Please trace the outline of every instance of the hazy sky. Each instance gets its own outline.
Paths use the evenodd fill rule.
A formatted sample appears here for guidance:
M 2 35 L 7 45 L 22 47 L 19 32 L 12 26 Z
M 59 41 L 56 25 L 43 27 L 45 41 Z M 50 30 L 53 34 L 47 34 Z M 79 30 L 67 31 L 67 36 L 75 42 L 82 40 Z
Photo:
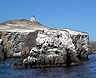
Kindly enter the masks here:
M 36 18 L 36 21 L 40 22 L 42 24 L 52 28 L 57 28 L 55 27 L 62 28 L 66 28 L 80 31 L 87 32 L 89 34 L 90 40 L 91 41 L 96 41 L 96 0 L 0 0 L 0 23 L 1 23 L 8 20 L 21 19 L 25 19 L 30 20 L 30 19 L 34 14 Z

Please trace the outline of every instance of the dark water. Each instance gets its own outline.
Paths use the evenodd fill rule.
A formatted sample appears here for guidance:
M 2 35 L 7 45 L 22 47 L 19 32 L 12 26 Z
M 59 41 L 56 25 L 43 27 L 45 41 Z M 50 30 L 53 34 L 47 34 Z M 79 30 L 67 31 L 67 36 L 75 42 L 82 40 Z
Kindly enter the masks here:
M 11 63 L 15 61 L 17 61 L 20 59 L 8 59 L 2 63 L 0 63 L 0 78 L 96 78 L 96 55 L 90 55 L 89 58 L 90 60 L 85 62 L 82 64 L 68 68 L 62 67 L 48 68 L 40 68 L 26 69 L 13 69 L 13 66 L 8 64 Z

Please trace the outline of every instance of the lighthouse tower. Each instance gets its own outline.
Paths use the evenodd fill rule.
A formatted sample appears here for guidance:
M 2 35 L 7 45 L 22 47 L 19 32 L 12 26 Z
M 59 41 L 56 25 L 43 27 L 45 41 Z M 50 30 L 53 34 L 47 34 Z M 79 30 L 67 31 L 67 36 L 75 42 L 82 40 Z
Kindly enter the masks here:
M 35 21 L 35 16 L 33 14 L 33 17 L 29 20 L 31 21 Z

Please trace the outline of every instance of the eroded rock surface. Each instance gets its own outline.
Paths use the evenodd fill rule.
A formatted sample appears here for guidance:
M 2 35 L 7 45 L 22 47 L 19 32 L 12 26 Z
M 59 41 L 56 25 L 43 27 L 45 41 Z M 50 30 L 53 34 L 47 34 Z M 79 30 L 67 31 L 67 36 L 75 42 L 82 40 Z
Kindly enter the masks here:
M 4 48 L 3 54 L 5 54 L 4 58 L 5 57 L 18 57 L 18 56 L 20 57 L 21 55 L 25 57 L 26 57 L 27 54 L 32 47 L 33 44 L 34 46 L 33 42 L 34 43 L 32 40 L 33 35 L 34 36 L 34 32 L 37 30 L 45 30 L 49 29 L 49 28 L 43 25 L 38 22 L 34 22 L 23 19 L 19 20 L 13 20 L 7 21 L 3 23 L 0 23 L 0 42 L 1 44 L 1 39 L 2 41 L 2 45 L 0 44 L 3 48 Z M 33 32 L 33 34 L 30 35 L 30 32 Z M 28 40 L 27 38 L 28 36 Z M 31 37 L 31 41 L 30 39 Z
M 71 64 L 75 64 L 79 63 L 84 60 L 87 60 L 88 58 L 88 41 L 89 39 L 88 34 L 84 33 L 78 32 L 79 33 L 75 35 L 75 33 L 73 34 L 70 33 L 74 31 L 69 31 L 62 29 L 64 30 L 60 29 L 51 29 L 47 31 L 38 31 L 36 35 L 36 38 L 33 38 L 37 41 L 36 42 L 35 46 L 32 47 L 30 51 L 27 57 L 27 58 L 24 59 L 21 63 L 16 65 L 15 68 L 24 68 L 28 67 L 26 68 L 35 67 L 41 67 L 56 66 L 70 66 Z M 76 30 L 75 32 L 77 33 Z
M 2 57 L 0 59 L 4 58 L 5 57 L 15 57 L 22 56 L 23 60 L 20 61 L 16 63 L 14 63 L 15 67 L 13 68 L 25 68 L 38 67 L 42 67 L 59 66 L 69 66 L 75 64 L 81 63 L 83 60 L 87 60 L 88 58 L 88 47 L 89 37 L 87 33 L 76 31 L 71 30 L 67 29 L 52 29 L 40 24 L 41 23 L 35 22 L 31 22 L 27 20 L 14 20 L 12 21 L 7 21 L 1 24 L 0 25 L 0 52 Z
M 0 61 L 1 61 L 5 60 L 6 56 L 6 53 L 4 51 L 4 47 L 2 45 L 2 39 L 0 39 Z

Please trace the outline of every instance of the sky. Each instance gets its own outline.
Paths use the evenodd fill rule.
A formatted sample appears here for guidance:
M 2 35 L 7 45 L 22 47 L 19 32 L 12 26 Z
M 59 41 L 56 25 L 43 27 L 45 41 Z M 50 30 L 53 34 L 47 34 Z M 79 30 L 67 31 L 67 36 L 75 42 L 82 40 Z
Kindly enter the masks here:
M 96 0 L 0 0 L 0 23 L 4 23 L 2 22 L 9 20 L 21 19 L 25 19 L 30 20 L 30 19 L 34 14 L 36 18 L 37 23 L 38 22 L 39 22 L 44 25 L 52 28 L 64 28 L 80 31 L 87 32 L 89 35 L 89 41 L 96 41 Z

